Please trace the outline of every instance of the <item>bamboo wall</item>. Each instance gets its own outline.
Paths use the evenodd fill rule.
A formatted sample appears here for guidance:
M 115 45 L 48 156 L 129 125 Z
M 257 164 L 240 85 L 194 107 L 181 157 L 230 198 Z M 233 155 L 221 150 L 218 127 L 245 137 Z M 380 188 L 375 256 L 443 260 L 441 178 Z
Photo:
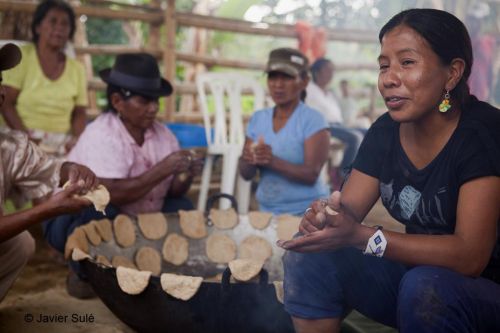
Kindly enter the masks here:
M 93 77 L 90 55 L 115 55 L 120 53 L 145 51 L 155 55 L 163 64 L 164 76 L 175 85 L 175 93 L 181 95 L 196 95 L 196 86 L 192 83 L 180 83 L 175 80 L 176 65 L 177 61 L 195 64 L 202 64 L 208 67 L 213 66 L 261 71 L 265 68 L 263 63 L 233 59 L 214 57 L 201 54 L 177 52 L 175 45 L 176 31 L 179 26 L 238 33 L 297 39 L 294 26 L 281 24 L 256 24 L 251 22 L 186 13 L 176 12 L 175 7 L 175 0 L 167 0 L 162 2 L 154 0 L 150 6 L 128 5 L 106 0 L 88 0 L 82 5 L 71 1 L 78 19 L 83 15 L 93 17 L 113 20 L 132 21 L 140 21 L 150 25 L 150 34 L 148 44 L 136 47 L 124 45 L 88 45 L 83 23 L 78 20 L 79 33 L 75 38 L 75 51 L 79 58 L 85 63 L 87 70 L 90 100 L 90 108 L 89 113 L 94 115 L 98 112 L 95 99 L 95 91 L 102 90 L 106 85 L 98 78 Z M 3 15 L 2 25 L 8 23 L 9 19 L 22 13 L 31 15 L 35 10 L 37 3 L 29 1 L 16 0 L 10 1 L 0 0 L 0 11 Z M 362 43 L 373 43 L 378 41 L 374 32 L 351 30 L 331 30 L 327 32 L 328 41 L 344 41 Z M 175 111 L 175 98 L 168 98 L 165 106 L 164 121 L 176 121 L 201 122 L 201 115 L 180 113 Z M 377 69 L 374 64 L 337 64 L 335 68 L 339 71 L 357 69 Z M 6 32 L 6 27 L 2 27 L 2 31 Z

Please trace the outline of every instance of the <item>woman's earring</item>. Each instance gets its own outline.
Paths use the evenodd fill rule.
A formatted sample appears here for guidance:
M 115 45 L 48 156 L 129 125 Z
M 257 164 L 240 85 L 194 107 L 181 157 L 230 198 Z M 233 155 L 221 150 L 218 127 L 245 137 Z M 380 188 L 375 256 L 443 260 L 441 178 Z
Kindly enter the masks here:
M 440 103 L 439 107 L 439 111 L 442 113 L 446 113 L 451 107 L 450 102 L 449 104 L 450 97 L 449 90 L 447 90 L 444 96 L 444 98 L 442 102 Z

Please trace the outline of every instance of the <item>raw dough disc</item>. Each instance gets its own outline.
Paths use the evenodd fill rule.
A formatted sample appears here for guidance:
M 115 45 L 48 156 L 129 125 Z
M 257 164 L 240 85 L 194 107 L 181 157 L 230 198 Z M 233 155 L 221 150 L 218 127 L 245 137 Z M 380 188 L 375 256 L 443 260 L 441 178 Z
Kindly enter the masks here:
M 110 195 L 108 191 L 105 186 L 101 184 L 100 183 L 95 190 L 90 191 L 82 196 L 82 197 L 87 199 L 91 201 L 93 203 L 96 210 L 105 214 L 105 209 L 108 204 L 110 200 Z
M 269 224 L 272 217 L 272 213 L 256 211 L 253 211 L 248 213 L 249 220 L 252 226 L 256 229 L 257 229 L 261 230 L 266 228 Z
M 234 208 L 230 208 L 226 210 L 213 209 L 210 209 L 209 218 L 217 228 L 222 229 L 230 229 L 235 227 L 238 223 L 238 216 Z
M 277 235 L 279 240 L 288 240 L 292 239 L 295 234 L 299 231 L 299 225 L 302 219 L 301 217 L 286 214 L 278 216 L 277 221 Z
M 261 237 L 253 235 L 250 235 L 243 240 L 240 245 L 239 252 L 239 258 L 246 259 L 251 259 L 264 262 L 267 259 L 272 256 L 272 248 L 268 241 Z
M 95 225 L 97 231 L 101 237 L 105 242 L 109 242 L 113 237 L 112 226 L 111 221 L 108 219 L 102 219 L 100 220 L 94 220 L 89 223 L 91 223 Z
M 138 224 L 141 231 L 145 238 L 153 240 L 159 239 L 165 236 L 167 232 L 168 226 L 167 220 L 163 213 L 149 213 L 147 214 L 141 214 L 137 215 Z
M 158 251 L 151 247 L 143 246 L 136 252 L 135 259 L 136 264 L 139 270 L 152 272 L 155 275 L 159 275 L 161 272 L 161 257 Z
M 125 267 L 130 268 L 137 269 L 137 268 L 133 262 L 131 260 L 126 257 L 119 255 L 117 255 L 112 258 L 112 266 L 115 267 Z
M 112 266 L 111 262 L 109 260 L 106 256 L 100 254 L 96 256 L 96 262 L 103 265 L 108 266 Z
M 74 248 L 72 252 L 71 257 L 73 261 L 81 261 L 85 259 L 91 259 L 91 256 L 86 253 L 82 251 L 78 248 Z
M 82 251 L 86 253 L 89 253 L 89 247 L 86 235 L 84 231 L 81 227 L 76 227 L 73 232 L 68 238 L 66 242 L 65 247 L 64 257 L 67 259 L 69 258 L 74 248 L 78 248 Z
M 232 276 L 237 280 L 242 281 L 248 281 L 258 275 L 261 270 L 263 266 L 263 261 L 256 260 L 250 259 L 236 259 L 231 261 L 228 265 L 231 271 Z
M 194 296 L 198 290 L 204 278 L 198 277 L 179 275 L 167 273 L 163 273 L 160 278 L 161 282 L 162 289 L 170 295 L 176 298 L 183 300 L 188 300 Z
M 222 264 L 227 263 L 234 259 L 236 255 L 236 244 L 231 238 L 226 235 L 222 234 L 213 234 L 209 236 L 206 242 L 206 250 L 208 258 L 213 262 Z
M 148 285 L 151 274 L 151 272 L 145 271 L 140 271 L 124 267 L 118 267 L 116 270 L 116 274 L 119 286 L 121 290 L 128 294 L 132 295 L 136 295 L 141 293 Z
M 125 247 L 129 247 L 134 245 L 136 238 L 134 225 L 132 221 L 128 216 L 123 214 L 118 214 L 114 220 L 114 225 L 115 237 L 116 241 L 120 246 Z
M 173 264 L 177 266 L 183 264 L 187 260 L 189 253 L 189 244 L 186 238 L 175 233 L 172 233 L 167 236 L 163 245 L 162 251 L 163 257 L 166 261 Z
M 102 240 L 101 237 L 96 229 L 96 225 L 90 222 L 81 226 L 85 233 L 88 239 L 92 245 L 97 246 L 101 243 Z
M 180 222 L 180 226 L 183 234 L 193 239 L 198 239 L 203 238 L 207 236 L 207 229 L 205 223 L 205 218 L 202 212 L 195 210 L 187 211 L 183 210 L 179 210 Z
M 110 195 L 108 191 L 104 185 L 100 184 L 95 189 L 90 191 L 83 195 L 75 195 L 75 197 L 79 197 L 87 199 L 92 202 L 96 210 L 101 212 L 105 215 L 105 209 L 110 200 Z M 70 185 L 70 181 L 68 181 L 63 185 L 63 189 L 65 189 Z M 85 183 L 82 179 L 77 182 L 81 182 L 82 186 Z
M 284 296 L 283 281 L 274 281 L 273 284 L 275 288 L 276 296 L 279 302 L 283 304 L 284 304 Z

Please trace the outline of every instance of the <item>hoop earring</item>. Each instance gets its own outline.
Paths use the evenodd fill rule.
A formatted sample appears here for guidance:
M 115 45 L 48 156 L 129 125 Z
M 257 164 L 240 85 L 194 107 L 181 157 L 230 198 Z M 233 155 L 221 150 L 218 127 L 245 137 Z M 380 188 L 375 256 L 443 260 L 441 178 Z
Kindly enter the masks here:
M 439 110 L 441 113 L 445 113 L 451 108 L 450 101 L 450 97 L 449 90 L 447 90 L 444 96 L 444 98 L 442 102 L 441 102 L 439 106 Z

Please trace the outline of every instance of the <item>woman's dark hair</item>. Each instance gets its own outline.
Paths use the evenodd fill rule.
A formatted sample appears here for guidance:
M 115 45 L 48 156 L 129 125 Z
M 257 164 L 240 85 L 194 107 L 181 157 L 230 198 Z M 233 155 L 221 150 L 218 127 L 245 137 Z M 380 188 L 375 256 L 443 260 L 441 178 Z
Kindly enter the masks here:
M 69 39 L 72 40 L 76 29 L 75 14 L 71 6 L 67 3 L 61 0 L 43 0 L 37 7 L 33 15 L 31 27 L 32 39 L 35 44 L 38 42 L 39 36 L 36 30 L 42 21 L 46 16 L 50 10 L 54 9 L 58 9 L 63 11 L 67 14 L 69 19 L 70 29 Z
M 300 76 L 302 80 L 304 80 L 308 79 L 309 75 L 308 71 L 306 70 L 302 71 L 301 71 L 299 75 Z M 300 100 L 304 103 L 307 96 L 307 91 L 308 90 L 304 89 L 301 91 Z
M 397 14 L 388 21 L 381 29 L 379 35 L 379 40 L 381 43 L 385 34 L 397 27 L 403 25 L 413 29 L 427 41 L 434 52 L 439 58 L 443 65 L 450 65 L 453 59 L 460 58 L 465 62 L 464 74 L 454 89 L 450 93 L 452 97 L 460 103 L 463 107 L 468 103 L 470 96 L 469 89 L 467 81 L 470 75 L 473 62 L 473 55 L 470 37 L 464 24 L 457 18 L 453 15 L 445 11 L 433 9 L 408 9 Z
M 324 67 L 326 65 L 330 63 L 332 63 L 329 59 L 323 58 L 319 58 L 311 65 L 310 69 L 313 81 L 314 82 L 316 83 L 317 81 L 317 75 Z
M 133 93 L 132 92 L 112 84 L 108 84 L 106 90 L 107 103 L 107 107 L 102 111 L 104 112 L 108 112 L 117 113 L 117 111 L 112 104 L 111 100 L 111 96 L 115 93 L 118 93 L 125 100 L 131 97 L 132 97 Z

